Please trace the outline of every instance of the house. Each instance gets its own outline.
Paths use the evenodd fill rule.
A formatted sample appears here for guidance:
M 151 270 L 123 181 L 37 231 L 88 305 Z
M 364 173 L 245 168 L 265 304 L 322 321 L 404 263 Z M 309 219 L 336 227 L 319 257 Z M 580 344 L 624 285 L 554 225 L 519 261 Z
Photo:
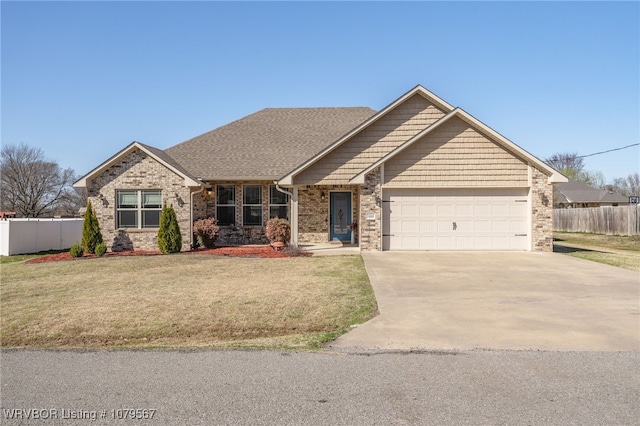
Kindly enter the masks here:
M 568 179 L 568 181 L 563 183 L 559 183 L 556 188 L 556 196 L 554 200 L 554 208 L 580 208 L 610 206 L 618 206 L 629 205 L 629 201 L 628 197 L 623 196 L 612 191 L 603 189 L 595 189 L 584 183 L 576 181 L 572 179 Z
M 353 227 L 361 250 L 515 250 L 552 251 L 553 184 L 567 181 L 561 174 L 464 111 L 453 106 L 419 85 L 377 112 L 369 108 L 267 108 L 164 150 L 135 141 L 75 182 L 75 187 L 86 187 L 110 250 L 156 249 L 157 230 L 162 203 L 174 205 L 183 237 L 183 251 L 192 247 L 192 223 L 199 218 L 215 216 L 221 228 L 218 244 L 263 243 L 265 222 L 274 215 L 290 220 L 293 245 L 332 242 L 350 242 Z

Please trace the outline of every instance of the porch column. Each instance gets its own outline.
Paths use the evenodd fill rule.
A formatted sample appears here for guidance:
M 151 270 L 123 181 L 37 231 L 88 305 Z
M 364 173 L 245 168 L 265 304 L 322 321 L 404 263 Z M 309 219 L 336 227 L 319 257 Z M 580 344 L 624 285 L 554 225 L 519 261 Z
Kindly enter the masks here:
M 293 186 L 293 193 L 291 201 L 291 243 L 293 247 L 298 247 L 298 186 Z

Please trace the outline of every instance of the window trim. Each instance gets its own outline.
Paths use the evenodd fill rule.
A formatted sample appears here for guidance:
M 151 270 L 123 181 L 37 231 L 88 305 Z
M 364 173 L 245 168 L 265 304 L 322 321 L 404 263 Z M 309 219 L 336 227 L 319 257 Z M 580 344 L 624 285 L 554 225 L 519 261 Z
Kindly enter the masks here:
M 242 223 L 244 227 L 257 226 L 263 226 L 263 184 L 244 184 L 242 188 L 243 193 L 242 196 Z M 245 220 L 245 207 L 258 207 L 260 211 L 259 218 L 259 223 L 251 224 L 247 224 Z M 259 198 L 258 203 L 246 203 L 246 192 L 247 187 L 257 187 L 259 190 Z
M 235 226 L 236 221 L 237 193 L 235 184 L 216 184 L 215 200 L 215 216 L 218 221 L 220 221 L 220 216 L 218 208 L 222 207 L 227 207 L 225 208 L 233 207 L 233 222 L 226 224 L 219 223 L 220 226 Z M 229 203 L 221 204 L 219 201 L 220 196 L 219 191 L 221 187 L 229 187 L 233 189 L 233 204 Z
M 271 184 L 269 187 L 269 200 L 268 207 L 269 209 L 268 214 L 270 219 L 276 216 L 271 216 L 271 207 L 286 207 L 287 211 L 287 217 L 283 219 L 289 219 L 290 207 L 290 196 L 279 191 L 277 189 L 276 185 Z M 286 201 L 284 204 L 276 203 L 272 203 L 271 191 L 273 190 L 281 194 L 285 197 Z
M 143 213 L 147 211 L 155 211 L 162 212 L 162 189 L 117 189 L 116 192 L 115 213 L 116 229 L 131 230 L 145 230 L 149 229 L 156 230 L 159 228 L 159 219 L 157 226 L 144 226 Z M 143 207 L 143 192 L 156 192 L 160 198 L 160 203 L 159 207 L 149 207 L 147 208 Z M 136 192 L 136 203 L 135 207 L 120 207 L 120 193 L 124 193 L 127 192 Z M 119 212 L 135 212 L 135 226 L 121 226 L 120 216 Z

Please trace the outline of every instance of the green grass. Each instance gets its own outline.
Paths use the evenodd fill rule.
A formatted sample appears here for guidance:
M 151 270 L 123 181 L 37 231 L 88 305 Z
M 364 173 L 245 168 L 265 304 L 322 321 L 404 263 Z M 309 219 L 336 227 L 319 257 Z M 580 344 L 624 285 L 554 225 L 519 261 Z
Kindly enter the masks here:
M 376 301 L 360 256 L 267 259 L 222 257 L 209 255 L 178 255 L 98 258 L 35 264 L 14 261 L 3 265 L 0 298 L 1 319 L 0 340 L 3 347 L 66 348 L 156 348 L 243 347 L 289 349 L 314 349 L 348 331 L 351 325 L 365 322 L 377 313 Z
M 640 271 L 640 236 L 619 236 L 598 234 L 580 233 L 554 232 L 554 251 L 575 257 L 588 260 L 636 271 Z

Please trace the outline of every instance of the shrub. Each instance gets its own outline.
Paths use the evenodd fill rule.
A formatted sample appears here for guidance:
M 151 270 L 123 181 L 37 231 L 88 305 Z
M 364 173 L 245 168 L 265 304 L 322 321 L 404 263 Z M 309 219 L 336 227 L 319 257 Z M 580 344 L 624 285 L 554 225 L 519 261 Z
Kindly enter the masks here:
M 84 250 L 89 253 L 94 253 L 97 245 L 103 242 L 103 238 L 100 230 L 98 221 L 92 206 L 91 202 L 88 202 L 84 217 L 82 239 L 82 246 Z
M 217 238 L 219 230 L 216 219 L 212 217 L 207 217 L 209 218 L 200 219 L 194 222 L 193 229 L 194 233 L 197 238 L 198 244 L 207 248 L 212 248 Z
M 158 234 L 158 245 L 161 252 L 165 254 L 172 253 L 176 253 L 181 251 L 182 241 L 181 235 L 175 212 L 172 205 L 168 207 L 165 204 L 162 209 Z
M 80 243 L 76 243 L 71 246 L 70 251 L 70 253 L 69 251 L 71 257 L 74 258 L 82 257 L 84 253 L 84 249 Z
M 287 244 L 290 239 L 290 223 L 286 220 L 275 217 L 270 219 L 266 223 L 265 230 L 265 234 L 271 243 L 276 242 L 282 242 Z
M 106 252 L 107 250 L 107 246 L 104 242 L 97 244 L 95 250 L 95 254 L 99 257 L 103 256 Z

